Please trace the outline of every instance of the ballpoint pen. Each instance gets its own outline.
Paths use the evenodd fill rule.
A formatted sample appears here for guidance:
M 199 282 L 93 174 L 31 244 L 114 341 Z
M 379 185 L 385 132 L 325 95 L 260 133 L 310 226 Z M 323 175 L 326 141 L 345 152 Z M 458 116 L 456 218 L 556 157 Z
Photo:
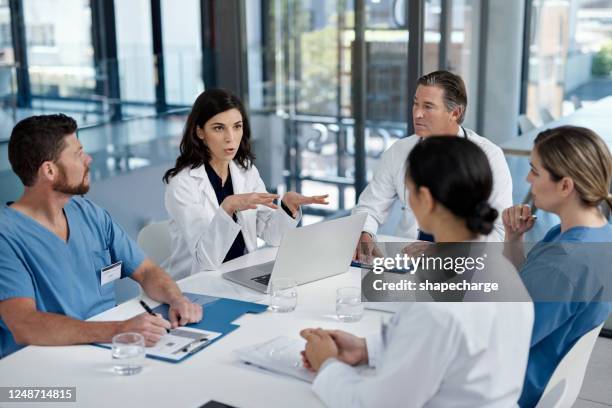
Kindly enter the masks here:
M 153 311 L 144 301 L 145 300 L 140 300 L 140 303 L 147 313 L 148 313 L 153 316 L 157 316 L 156 315 Z M 165 329 L 167 333 L 170 333 L 170 330 L 166 328 L 167 329 Z

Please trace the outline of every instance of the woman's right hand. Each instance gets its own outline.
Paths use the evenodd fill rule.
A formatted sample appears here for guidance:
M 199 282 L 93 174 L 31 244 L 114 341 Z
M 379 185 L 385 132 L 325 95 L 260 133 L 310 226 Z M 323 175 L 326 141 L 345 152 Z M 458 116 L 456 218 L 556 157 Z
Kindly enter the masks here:
M 514 241 L 522 238 L 522 236 L 534 226 L 536 217 L 532 215 L 530 205 L 519 204 L 505 209 L 502 213 L 502 219 L 505 230 L 505 241 Z
M 274 209 L 278 208 L 276 204 L 274 204 L 274 200 L 279 198 L 279 194 L 261 193 L 252 192 L 254 193 L 236 194 L 226 197 L 221 204 L 221 207 L 231 216 L 237 211 L 241 211 L 251 209 L 256 209 L 258 204 Z

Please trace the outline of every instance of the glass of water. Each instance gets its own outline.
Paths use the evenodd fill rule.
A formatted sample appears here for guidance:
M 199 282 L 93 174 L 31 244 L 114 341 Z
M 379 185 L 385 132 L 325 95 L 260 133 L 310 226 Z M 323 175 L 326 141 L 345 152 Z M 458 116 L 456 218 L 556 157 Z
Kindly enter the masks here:
M 132 375 L 140 373 L 144 364 L 145 352 L 145 345 L 144 338 L 141 334 L 132 332 L 116 334 L 112 339 L 112 355 L 114 372 L 119 375 Z
M 336 294 L 336 313 L 339 320 L 343 322 L 355 322 L 360 320 L 363 315 L 364 307 L 361 301 L 361 289 L 356 287 L 346 287 L 337 289 Z
M 291 278 L 273 278 L 270 284 L 270 300 L 269 309 L 275 312 L 291 312 L 296 309 L 297 301 L 297 284 L 295 280 Z

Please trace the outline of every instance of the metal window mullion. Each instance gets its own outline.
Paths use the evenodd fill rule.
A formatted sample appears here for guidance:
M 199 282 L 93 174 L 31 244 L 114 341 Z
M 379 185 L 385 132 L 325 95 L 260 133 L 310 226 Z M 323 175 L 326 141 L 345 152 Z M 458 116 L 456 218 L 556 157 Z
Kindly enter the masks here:
M 423 59 L 424 23 L 424 0 L 406 0 L 406 20 L 408 23 L 409 36 L 408 49 L 408 57 L 407 66 L 408 70 L 407 77 L 407 105 L 410 106 L 416 92 L 417 82 L 418 78 L 422 75 Z M 410 135 L 414 133 L 414 128 L 411 115 L 407 115 L 407 134 Z
M 365 29 L 366 25 L 365 16 L 365 0 L 354 0 L 355 16 L 355 32 L 353 64 L 353 93 L 352 97 L 353 103 L 354 130 L 355 158 L 354 162 L 355 168 L 355 198 L 357 203 L 360 194 L 365 188 L 367 182 L 366 177 L 366 172 L 365 131 L 365 127 L 367 115 L 367 55 L 367 47 L 365 37 Z

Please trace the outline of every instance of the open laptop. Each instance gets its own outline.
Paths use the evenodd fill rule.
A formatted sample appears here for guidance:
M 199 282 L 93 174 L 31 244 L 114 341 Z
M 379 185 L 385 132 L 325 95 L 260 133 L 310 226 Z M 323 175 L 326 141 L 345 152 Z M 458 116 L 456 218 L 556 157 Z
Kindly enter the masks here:
M 366 214 L 362 213 L 293 229 L 286 232 L 282 239 L 275 261 L 265 263 L 224 273 L 223 278 L 266 294 L 272 273 L 274 277 L 293 278 L 299 285 L 346 272 L 349 266 L 366 219 Z

